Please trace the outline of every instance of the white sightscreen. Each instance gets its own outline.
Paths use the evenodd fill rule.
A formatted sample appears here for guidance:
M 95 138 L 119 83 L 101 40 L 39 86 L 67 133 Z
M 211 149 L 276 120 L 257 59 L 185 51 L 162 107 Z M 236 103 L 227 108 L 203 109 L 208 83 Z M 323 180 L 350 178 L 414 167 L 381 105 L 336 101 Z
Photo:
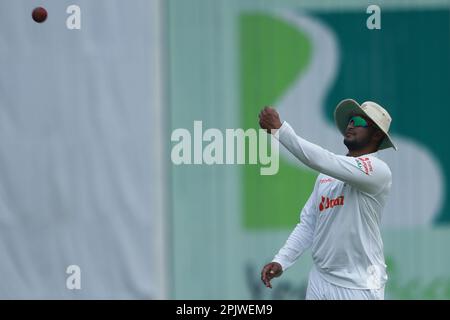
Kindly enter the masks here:
M 67 8 L 72 1 L 50 1 L 0 0 L 0 287 L 0 298 L 165 298 L 164 231 L 163 217 L 164 201 L 164 176 L 162 140 L 163 123 L 161 99 L 160 4 L 157 0 L 114 0 L 76 1 L 81 10 L 81 30 L 70 30 L 66 28 Z M 69 290 L 66 286 L 68 265 L 78 265 L 81 270 L 81 290 Z M 45 23 L 37 24 L 31 18 L 31 10 L 38 5 L 44 6 L 50 15 Z

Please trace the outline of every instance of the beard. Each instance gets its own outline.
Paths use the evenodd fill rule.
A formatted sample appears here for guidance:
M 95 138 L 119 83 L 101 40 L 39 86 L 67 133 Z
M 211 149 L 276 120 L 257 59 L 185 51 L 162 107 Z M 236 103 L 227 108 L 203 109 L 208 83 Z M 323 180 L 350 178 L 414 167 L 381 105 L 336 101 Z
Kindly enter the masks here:
M 365 138 L 367 139 L 363 139 L 357 140 L 359 139 L 355 139 L 349 140 L 351 139 L 344 138 L 344 143 L 350 152 L 351 151 L 356 151 L 360 150 L 364 148 L 368 145 L 370 141 L 370 137 Z

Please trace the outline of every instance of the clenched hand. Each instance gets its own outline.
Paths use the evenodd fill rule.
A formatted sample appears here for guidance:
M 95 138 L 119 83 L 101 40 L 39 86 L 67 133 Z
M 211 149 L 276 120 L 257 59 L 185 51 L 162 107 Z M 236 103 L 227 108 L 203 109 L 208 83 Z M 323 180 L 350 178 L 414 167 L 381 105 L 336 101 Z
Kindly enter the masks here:
M 282 124 L 278 113 L 275 109 L 269 107 L 265 107 L 259 114 L 259 123 L 261 127 L 261 128 L 266 129 L 268 133 L 271 133 L 271 130 L 280 128 Z

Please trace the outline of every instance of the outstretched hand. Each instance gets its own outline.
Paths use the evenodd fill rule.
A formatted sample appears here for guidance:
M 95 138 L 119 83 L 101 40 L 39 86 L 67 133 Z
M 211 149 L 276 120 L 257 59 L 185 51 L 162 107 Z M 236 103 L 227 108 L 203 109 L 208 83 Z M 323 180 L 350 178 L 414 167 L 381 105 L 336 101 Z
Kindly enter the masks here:
M 259 123 L 261 127 L 261 128 L 266 129 L 268 133 L 271 133 L 271 130 L 278 129 L 280 128 L 282 124 L 278 113 L 275 109 L 269 107 L 265 107 L 259 114 Z

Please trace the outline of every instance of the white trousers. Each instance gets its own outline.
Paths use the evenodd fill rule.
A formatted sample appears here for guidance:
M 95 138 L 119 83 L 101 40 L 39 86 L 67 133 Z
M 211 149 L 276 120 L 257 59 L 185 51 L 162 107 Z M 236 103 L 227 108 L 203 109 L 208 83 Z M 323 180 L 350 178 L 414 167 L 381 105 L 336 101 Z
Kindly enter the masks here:
M 380 289 L 353 289 L 337 286 L 325 280 L 319 273 L 313 265 L 313 267 L 309 276 L 308 286 L 306 294 L 306 300 L 384 300 L 384 287 Z

